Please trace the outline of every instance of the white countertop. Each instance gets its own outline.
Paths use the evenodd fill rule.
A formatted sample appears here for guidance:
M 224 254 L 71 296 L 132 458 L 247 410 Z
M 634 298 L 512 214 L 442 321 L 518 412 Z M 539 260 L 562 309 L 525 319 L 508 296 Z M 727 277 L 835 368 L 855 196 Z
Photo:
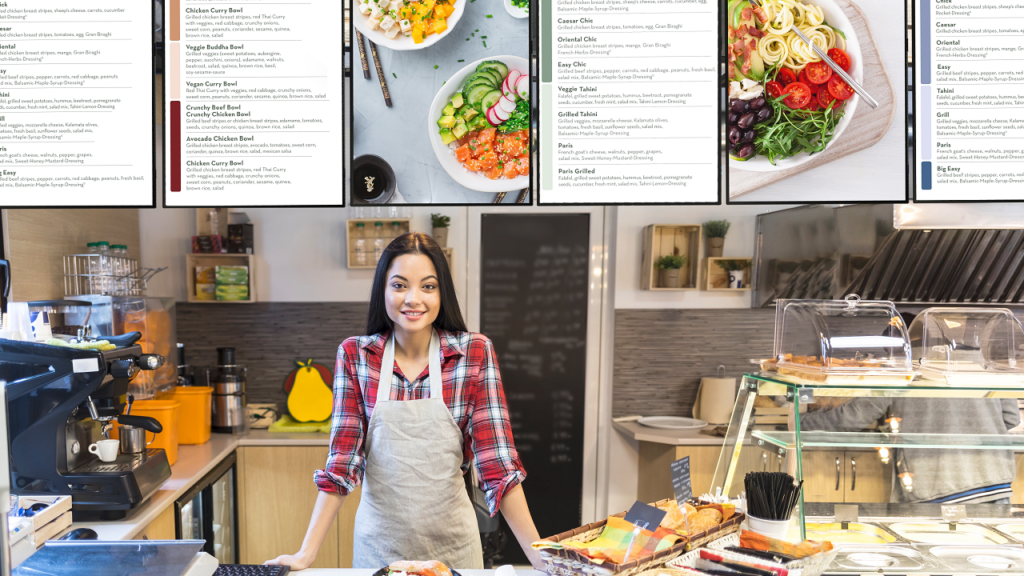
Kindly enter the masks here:
M 74 522 L 68 530 L 85 527 L 95 530 L 99 540 L 123 540 L 132 539 L 198 481 L 209 472 L 224 458 L 239 446 L 326 446 L 329 442 L 329 435 L 320 433 L 271 433 L 266 430 L 253 430 L 245 435 L 212 434 L 210 441 L 202 445 L 180 445 L 178 449 L 178 460 L 171 468 L 172 476 L 133 515 L 125 520 Z
M 307 569 L 300 572 L 294 572 L 305 576 L 371 576 L 376 570 L 366 569 L 324 569 Z M 496 570 L 459 569 L 454 569 L 463 576 L 494 576 Z M 534 570 L 526 570 L 516 569 L 516 576 L 548 576 L 546 573 Z
M 725 438 L 701 434 L 699 430 L 669 430 L 652 428 L 633 422 L 612 422 L 613 427 L 628 438 L 638 441 L 683 446 L 722 446 Z M 711 430 L 716 426 L 710 425 L 703 430 Z

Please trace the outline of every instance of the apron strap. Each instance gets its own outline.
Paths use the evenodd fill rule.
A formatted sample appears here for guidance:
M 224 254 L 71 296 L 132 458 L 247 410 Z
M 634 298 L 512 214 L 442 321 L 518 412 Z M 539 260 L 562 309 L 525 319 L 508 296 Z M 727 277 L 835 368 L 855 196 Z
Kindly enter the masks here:
M 376 403 L 386 402 L 390 400 L 390 393 L 393 381 L 394 367 L 394 354 L 395 340 L 393 332 L 389 337 L 385 345 L 377 391 Z M 428 377 L 430 385 L 430 398 L 439 398 L 443 400 L 443 382 L 440 364 L 440 340 L 437 331 L 432 329 L 431 339 L 428 351 L 429 356 L 428 365 Z

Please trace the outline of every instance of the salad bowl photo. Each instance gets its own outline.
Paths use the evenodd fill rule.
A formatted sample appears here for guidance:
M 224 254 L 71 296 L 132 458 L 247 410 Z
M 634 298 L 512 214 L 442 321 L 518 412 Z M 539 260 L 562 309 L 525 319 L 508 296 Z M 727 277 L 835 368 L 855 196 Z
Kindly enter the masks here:
M 445 81 L 434 97 L 427 116 L 427 127 L 431 144 L 438 161 L 451 178 L 461 185 L 474 191 L 499 193 L 525 189 L 530 186 L 529 165 L 529 97 L 530 87 L 529 62 L 523 57 L 504 55 L 485 58 L 467 65 Z
M 463 15 L 468 0 L 353 0 L 352 22 L 356 30 L 379 46 L 401 51 L 419 50 L 434 45 L 451 32 Z
M 861 96 L 854 94 L 842 102 L 842 116 L 836 123 L 831 137 L 826 144 L 824 150 L 812 154 L 804 151 L 787 158 L 777 158 L 774 164 L 767 156 L 757 153 L 745 160 L 741 160 L 732 153 L 735 148 L 730 141 L 730 169 L 757 172 L 770 172 L 790 169 L 811 161 L 838 141 L 854 117 Z M 834 0 L 802 0 L 803 4 L 820 7 L 824 15 L 824 22 L 837 31 L 837 48 L 841 48 L 848 55 L 849 65 L 848 74 L 859 84 L 863 85 L 864 72 L 861 45 L 848 17 Z M 732 106 L 734 97 L 730 95 L 728 114 L 733 112 Z M 752 127 L 756 131 L 763 128 L 760 122 Z M 765 89 L 763 97 L 768 99 L 770 90 Z M 777 102 L 775 106 L 787 106 L 782 102 Z M 821 84 L 821 90 L 826 90 L 825 84 Z M 768 84 L 766 76 L 764 84 L 766 89 Z M 731 121 L 728 130 L 734 129 Z M 816 98 L 815 94 L 811 94 L 812 99 Z M 840 79 L 833 73 L 834 78 Z M 828 66 L 822 62 L 821 66 Z M 771 102 L 764 105 L 771 106 Z M 777 114 L 777 110 L 772 111 Z

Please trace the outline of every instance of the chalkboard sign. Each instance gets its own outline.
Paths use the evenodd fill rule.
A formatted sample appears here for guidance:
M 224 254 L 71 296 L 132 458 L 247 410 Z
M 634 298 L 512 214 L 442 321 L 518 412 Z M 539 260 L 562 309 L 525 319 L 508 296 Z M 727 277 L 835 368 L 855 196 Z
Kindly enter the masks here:
M 670 464 L 673 489 L 675 498 L 679 507 L 682 508 L 683 504 L 692 497 L 692 486 L 691 481 L 689 456 L 686 456 L 681 459 L 675 461 Z
M 481 216 L 481 332 L 493 341 L 508 405 L 515 444 L 528 475 L 523 487 L 540 536 L 553 536 L 581 525 L 587 314 L 590 240 L 590 216 L 586 214 L 485 214 Z M 508 537 L 501 563 L 526 563 L 526 559 L 504 520 L 501 527 Z

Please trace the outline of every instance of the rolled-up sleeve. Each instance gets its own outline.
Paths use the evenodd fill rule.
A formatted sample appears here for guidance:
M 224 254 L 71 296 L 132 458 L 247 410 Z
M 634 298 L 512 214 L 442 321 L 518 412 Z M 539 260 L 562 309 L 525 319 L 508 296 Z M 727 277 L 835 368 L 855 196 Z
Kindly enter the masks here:
M 480 358 L 472 358 L 473 362 L 479 360 L 479 371 L 475 386 L 476 390 L 468 432 L 480 485 L 486 496 L 486 501 L 492 517 L 499 511 L 502 497 L 512 488 L 525 480 L 526 474 L 513 441 L 508 410 L 493 344 L 485 337 Z
M 359 348 L 354 342 L 346 341 L 338 349 L 334 381 L 334 406 L 333 410 L 329 453 L 325 468 L 314 473 L 314 481 L 319 491 L 347 495 L 361 484 L 365 469 L 364 437 L 364 407 L 361 390 L 357 380 L 354 376 L 354 368 L 351 364 L 358 358 Z

